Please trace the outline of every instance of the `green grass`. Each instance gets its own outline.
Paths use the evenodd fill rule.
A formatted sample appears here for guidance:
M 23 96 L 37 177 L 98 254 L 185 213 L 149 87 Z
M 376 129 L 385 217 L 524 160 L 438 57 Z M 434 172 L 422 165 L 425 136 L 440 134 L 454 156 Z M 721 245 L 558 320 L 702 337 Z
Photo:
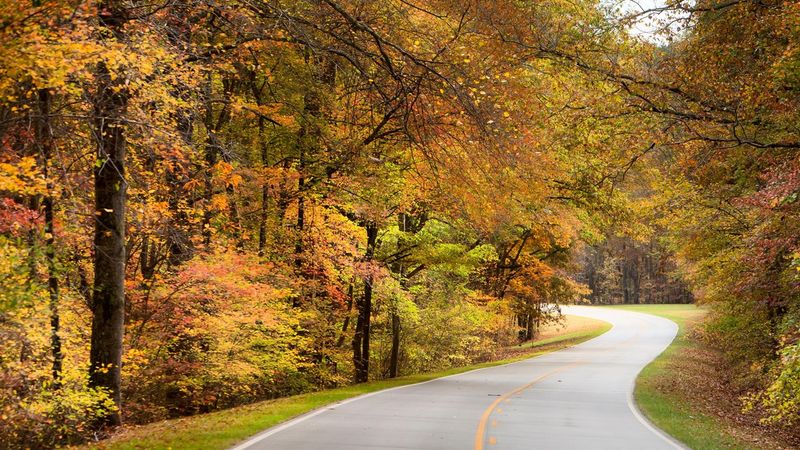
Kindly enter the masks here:
M 634 396 L 639 408 L 656 426 L 693 449 L 713 450 L 720 449 L 752 449 L 752 446 L 727 432 L 727 426 L 715 418 L 702 413 L 698 407 L 679 395 L 663 391 L 659 386 L 661 381 L 671 378 L 680 383 L 680 376 L 672 373 L 672 368 L 683 359 L 689 357 L 688 351 L 700 344 L 688 337 L 687 332 L 693 323 L 703 318 L 707 311 L 692 305 L 615 305 L 609 307 L 657 315 L 676 322 L 679 327 L 678 335 L 671 345 L 658 357 L 642 370 L 636 381 Z
M 531 350 L 511 358 L 431 373 L 414 375 L 388 380 L 377 381 L 261 402 L 212 413 L 165 421 L 128 429 L 110 439 L 84 447 L 91 449 L 170 449 L 174 450 L 191 449 L 225 449 L 248 437 L 268 428 L 297 416 L 335 402 L 384 389 L 427 381 L 433 379 L 477 369 L 505 364 L 533 357 L 577 344 L 598 336 L 611 328 L 610 324 L 597 320 L 596 327 L 536 342 L 527 347 Z

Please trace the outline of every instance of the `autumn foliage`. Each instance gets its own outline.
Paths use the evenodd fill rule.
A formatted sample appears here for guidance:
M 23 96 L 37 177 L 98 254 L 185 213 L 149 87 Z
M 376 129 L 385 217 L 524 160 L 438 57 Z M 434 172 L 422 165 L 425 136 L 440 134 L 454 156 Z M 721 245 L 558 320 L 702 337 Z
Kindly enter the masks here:
M 687 282 L 700 300 L 720 305 L 715 331 L 734 353 L 745 351 L 755 373 L 752 403 L 766 409 L 768 421 L 796 421 L 798 367 L 798 160 L 797 156 L 798 12 L 795 4 L 735 2 L 723 7 L 698 3 L 684 20 L 689 31 L 672 43 L 660 45 L 629 35 L 624 24 L 594 2 L 442 1 L 337 1 L 169 2 L 44 0 L 0 3 L 0 364 L 0 446 L 47 447 L 102 437 L 117 423 L 142 423 L 356 382 L 462 365 L 490 358 L 501 347 L 534 337 L 538 326 L 558 318 L 557 305 L 591 295 L 581 274 L 587 253 L 626 238 L 638 249 L 657 247 L 662 267 L 650 271 L 651 293 L 673 283 L 680 296 L 662 295 L 658 301 L 687 300 Z M 608 280 L 621 269 L 608 263 Z

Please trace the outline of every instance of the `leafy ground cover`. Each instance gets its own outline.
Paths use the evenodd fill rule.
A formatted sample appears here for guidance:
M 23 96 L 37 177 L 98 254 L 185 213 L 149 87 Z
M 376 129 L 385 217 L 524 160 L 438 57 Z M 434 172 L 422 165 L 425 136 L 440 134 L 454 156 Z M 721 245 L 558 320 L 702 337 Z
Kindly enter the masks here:
M 615 305 L 610 307 L 656 315 L 672 320 L 680 326 L 678 334 L 672 345 L 641 372 L 637 380 L 635 394 L 636 403 L 648 418 L 661 429 L 693 449 L 769 449 L 796 448 L 800 443 L 788 430 L 759 424 L 756 414 L 742 414 L 740 395 L 726 376 L 729 372 L 724 369 L 724 363 L 718 351 L 712 348 L 701 339 L 699 327 L 708 311 L 693 305 Z

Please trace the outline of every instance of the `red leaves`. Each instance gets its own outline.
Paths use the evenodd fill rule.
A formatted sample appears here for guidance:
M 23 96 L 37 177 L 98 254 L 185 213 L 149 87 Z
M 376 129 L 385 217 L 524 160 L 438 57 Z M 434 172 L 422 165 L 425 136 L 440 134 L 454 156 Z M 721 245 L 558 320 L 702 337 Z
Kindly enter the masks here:
M 37 212 L 9 198 L 0 199 L 0 234 L 7 234 L 16 237 L 20 237 L 33 230 L 38 228 L 42 225 L 43 219 Z

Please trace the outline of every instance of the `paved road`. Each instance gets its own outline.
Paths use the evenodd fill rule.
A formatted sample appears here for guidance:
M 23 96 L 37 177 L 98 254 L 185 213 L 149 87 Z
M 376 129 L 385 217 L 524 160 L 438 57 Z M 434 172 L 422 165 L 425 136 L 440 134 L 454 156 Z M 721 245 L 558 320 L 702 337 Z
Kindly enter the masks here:
M 235 450 L 334 449 L 498 449 L 673 449 L 681 447 L 656 430 L 643 419 L 632 404 L 631 393 L 635 378 L 639 371 L 671 342 L 678 329 L 673 322 L 653 316 L 611 309 L 584 307 L 566 307 L 565 313 L 604 320 L 614 325 L 610 331 L 599 337 L 574 347 L 512 364 L 484 369 L 363 396 L 319 410 L 268 430 L 236 447 Z

